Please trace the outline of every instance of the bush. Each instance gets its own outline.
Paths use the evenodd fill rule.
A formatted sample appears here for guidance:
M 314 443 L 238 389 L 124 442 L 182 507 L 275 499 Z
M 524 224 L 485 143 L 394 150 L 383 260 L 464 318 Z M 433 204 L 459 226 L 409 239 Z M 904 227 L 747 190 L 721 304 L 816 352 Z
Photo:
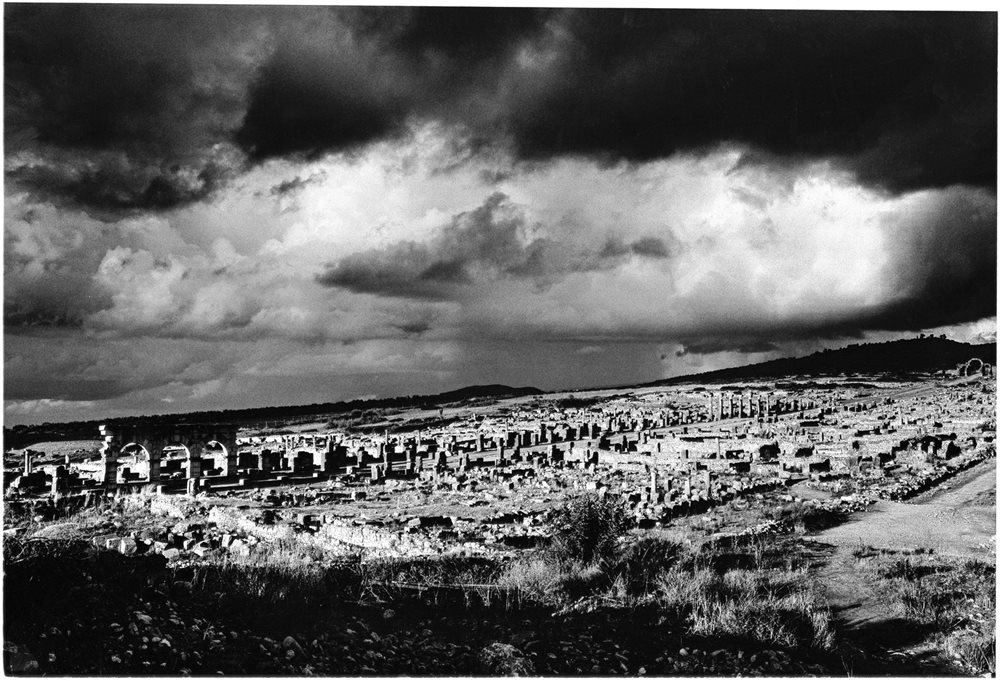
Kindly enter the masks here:
M 632 520 L 621 502 L 588 494 L 571 499 L 555 514 L 551 550 L 556 557 L 563 560 L 573 560 L 589 563 L 608 560 L 615 554 L 619 538 L 632 526 Z

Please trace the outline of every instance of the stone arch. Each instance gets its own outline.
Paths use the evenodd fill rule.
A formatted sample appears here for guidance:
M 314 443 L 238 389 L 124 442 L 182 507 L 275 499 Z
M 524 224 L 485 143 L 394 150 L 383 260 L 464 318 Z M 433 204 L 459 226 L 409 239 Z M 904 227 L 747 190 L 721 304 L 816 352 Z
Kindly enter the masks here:
M 164 453 L 168 450 L 178 450 L 182 452 L 184 473 L 186 478 L 199 478 L 202 474 L 202 455 L 213 446 L 222 452 L 222 472 L 226 475 L 236 475 L 237 426 L 216 424 L 204 425 L 191 424 L 133 423 L 110 427 L 102 425 L 100 429 L 104 442 L 101 451 L 106 485 L 113 485 L 116 478 L 118 454 L 129 445 L 141 446 L 146 452 L 150 468 L 149 482 L 155 482 L 160 479 L 160 468 L 164 460 Z M 167 463 L 173 468 L 177 457 L 171 457 Z
M 226 474 L 226 465 L 229 449 L 224 443 L 214 439 L 209 439 L 200 444 L 203 455 L 203 459 L 209 459 L 212 463 L 210 468 L 221 471 L 222 476 Z
M 159 479 L 161 458 L 158 450 L 154 456 L 153 452 L 155 448 L 147 441 L 131 441 L 122 445 L 119 450 L 119 456 L 125 455 L 130 456 L 129 450 L 137 449 L 141 453 L 141 457 L 137 457 L 137 463 L 144 463 L 146 470 L 146 478 L 148 482 L 154 482 Z
M 960 375 L 969 376 L 976 372 L 984 374 L 985 364 L 980 358 L 975 357 L 967 361 L 960 372 Z
M 213 468 L 218 470 L 221 477 L 229 478 L 237 475 L 237 466 L 238 462 L 236 438 L 228 439 L 212 432 L 211 434 L 203 436 L 203 441 L 198 442 L 198 447 L 203 454 L 207 454 L 214 462 Z
M 120 447 L 119 456 L 126 455 L 131 455 L 131 451 L 137 449 L 141 451 L 144 456 L 149 456 L 150 454 L 147 444 L 139 441 L 132 441 L 124 444 Z M 125 450 L 131 450 L 128 452 Z

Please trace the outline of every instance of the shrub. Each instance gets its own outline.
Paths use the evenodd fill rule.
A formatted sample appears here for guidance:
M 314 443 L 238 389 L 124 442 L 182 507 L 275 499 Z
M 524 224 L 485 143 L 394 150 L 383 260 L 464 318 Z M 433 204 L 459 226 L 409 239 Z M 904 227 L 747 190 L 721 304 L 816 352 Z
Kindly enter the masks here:
M 589 494 L 570 499 L 556 514 L 551 550 L 556 557 L 563 560 L 576 560 L 585 563 L 608 560 L 615 554 L 619 538 L 631 527 L 632 519 L 620 501 Z

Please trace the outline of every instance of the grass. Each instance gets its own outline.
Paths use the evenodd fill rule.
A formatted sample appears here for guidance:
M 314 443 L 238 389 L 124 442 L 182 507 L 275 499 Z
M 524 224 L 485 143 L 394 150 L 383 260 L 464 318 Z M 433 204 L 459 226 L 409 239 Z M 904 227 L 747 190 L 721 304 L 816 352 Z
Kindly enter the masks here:
M 646 538 L 620 545 L 615 540 L 616 552 L 592 552 L 589 560 L 584 559 L 585 551 L 567 552 L 558 535 L 552 546 L 511 562 L 497 582 L 518 595 L 519 602 L 530 601 L 570 609 L 575 601 L 599 601 L 608 607 L 627 608 L 653 606 L 694 636 L 750 642 L 759 645 L 829 652 L 834 646 L 831 612 L 803 562 L 795 559 L 794 541 L 778 538 L 755 537 L 740 548 L 705 545 L 699 548 L 663 539 Z M 603 523 L 594 521 L 595 505 L 582 507 L 591 527 L 615 528 L 613 520 Z M 590 532 L 611 545 L 604 532 Z
M 692 570 L 676 567 L 662 574 L 658 582 L 657 596 L 659 601 L 682 612 L 693 634 L 748 639 L 767 645 L 787 647 L 810 647 L 826 651 L 832 649 L 834 641 L 829 609 L 815 588 L 807 570 L 780 568 L 734 569 L 721 573 L 710 567 L 700 566 Z
M 981 560 L 940 556 L 925 550 L 906 552 L 860 547 L 853 554 L 888 603 L 893 604 L 908 621 L 927 627 L 931 634 L 931 639 L 965 671 L 974 674 L 995 674 L 995 615 L 996 611 L 995 566 Z
M 242 552 L 214 553 L 195 565 L 171 568 L 173 588 L 179 586 L 215 616 L 278 637 L 290 631 L 319 626 L 337 613 L 392 609 L 416 619 L 430 605 L 458 621 L 464 618 L 529 620 L 592 613 L 629 622 L 648 615 L 678 637 L 702 639 L 707 647 L 786 648 L 812 658 L 834 647 L 829 610 L 814 585 L 793 537 L 751 536 L 740 542 L 693 544 L 686 541 L 629 535 L 631 520 L 618 503 L 589 495 L 570 500 L 557 515 L 552 544 L 508 559 L 451 555 L 405 559 L 383 559 L 330 553 L 307 534 L 268 534 Z M 71 520 L 72 532 L 110 520 L 121 521 L 124 530 L 144 524 L 146 500 L 138 496 L 106 501 L 101 507 L 85 510 Z M 242 529 L 239 518 L 215 510 L 202 520 L 217 523 L 219 528 Z M 956 634 L 951 646 L 972 657 L 976 640 Z

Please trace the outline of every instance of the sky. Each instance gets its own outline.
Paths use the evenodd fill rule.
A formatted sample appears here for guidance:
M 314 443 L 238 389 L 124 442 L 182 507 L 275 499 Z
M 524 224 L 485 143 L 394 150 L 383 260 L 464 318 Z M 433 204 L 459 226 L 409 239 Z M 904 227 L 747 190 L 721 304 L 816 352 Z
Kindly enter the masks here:
M 557 389 L 628 384 L 841 346 L 932 333 L 970 342 L 996 341 L 997 13 L 811 12 L 680 10 L 4 4 L 4 420 L 12 424 L 432 393 L 483 382 Z

